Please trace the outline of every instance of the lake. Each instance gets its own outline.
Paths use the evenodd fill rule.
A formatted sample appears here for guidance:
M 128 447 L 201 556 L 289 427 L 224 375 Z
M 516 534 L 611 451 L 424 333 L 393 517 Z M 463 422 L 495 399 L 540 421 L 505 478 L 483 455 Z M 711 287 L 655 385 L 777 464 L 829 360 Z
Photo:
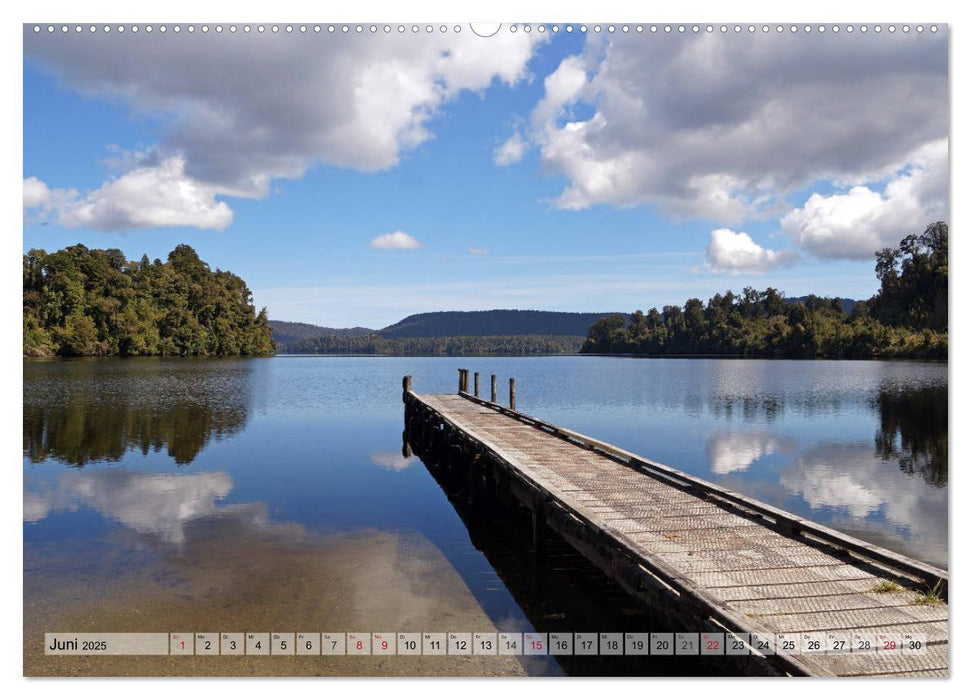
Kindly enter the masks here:
M 564 547 L 539 563 L 529 552 L 529 531 L 513 511 L 482 527 L 453 503 L 417 457 L 402 457 L 401 377 L 410 373 L 418 393 L 455 393 L 459 367 L 499 376 L 500 400 L 505 402 L 508 376 L 517 378 L 517 409 L 600 439 L 874 543 L 945 568 L 948 563 L 948 367 L 943 364 L 910 362 L 788 361 L 582 357 L 424 358 L 282 357 L 263 359 L 120 359 L 24 362 L 24 661 L 27 674 L 511 675 L 705 673 L 698 662 L 661 666 L 621 659 L 333 657 L 325 659 L 230 657 L 184 659 L 44 657 L 40 648 L 43 631 L 558 631 L 653 631 L 653 617 Z

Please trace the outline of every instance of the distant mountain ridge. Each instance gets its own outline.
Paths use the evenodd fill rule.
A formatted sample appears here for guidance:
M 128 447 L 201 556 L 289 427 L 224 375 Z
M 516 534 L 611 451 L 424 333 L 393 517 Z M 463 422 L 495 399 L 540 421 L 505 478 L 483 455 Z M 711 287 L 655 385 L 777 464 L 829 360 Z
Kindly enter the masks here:
M 287 344 L 310 338 L 316 338 L 324 336 L 347 337 L 354 337 L 368 335 L 376 332 L 372 329 L 360 327 L 350 328 L 331 328 L 305 323 L 270 320 L 269 324 L 272 329 L 272 337 L 275 345 Z
M 378 335 L 389 338 L 444 337 L 461 336 L 508 336 L 531 335 L 560 336 L 584 336 L 591 324 L 611 313 L 592 313 L 497 309 L 486 311 L 443 311 L 417 314 L 406 317 L 397 323 L 378 331 Z
M 386 339 L 497 336 L 564 336 L 585 337 L 591 324 L 612 313 L 594 313 L 499 309 L 487 311 L 448 311 L 413 314 L 381 330 L 362 328 L 332 328 L 303 323 L 272 320 L 268 321 L 273 331 L 273 339 L 278 347 L 309 339 L 323 337 L 352 338 L 373 335 Z
M 361 327 L 347 328 L 334 328 L 305 323 L 269 320 L 277 353 L 330 353 L 451 354 L 461 349 L 495 355 L 496 348 L 522 347 L 518 354 L 577 351 L 594 323 L 605 317 L 619 315 L 629 318 L 628 314 L 568 312 L 529 310 L 496 309 L 485 311 L 443 311 L 414 314 L 380 330 Z M 810 295 L 786 298 L 786 302 L 814 306 L 832 300 Z M 847 298 L 837 298 L 845 313 L 850 314 L 857 301 Z

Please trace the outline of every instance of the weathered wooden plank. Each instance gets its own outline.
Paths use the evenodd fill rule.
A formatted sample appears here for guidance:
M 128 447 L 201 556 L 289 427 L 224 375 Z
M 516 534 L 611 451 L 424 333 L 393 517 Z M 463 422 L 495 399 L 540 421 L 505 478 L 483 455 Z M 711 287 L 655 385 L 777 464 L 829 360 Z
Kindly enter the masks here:
M 737 515 L 724 512 L 716 513 L 704 512 L 688 516 L 651 517 L 634 516 L 630 512 L 625 520 L 636 526 L 641 532 L 680 532 L 694 530 L 708 530 L 728 528 L 753 528 L 764 529 L 760 523 Z
M 840 566 L 773 569 L 762 571 L 710 572 L 697 572 L 690 577 L 702 587 L 771 584 L 798 584 L 846 580 L 863 578 L 873 580 L 854 566 L 847 565 Z
M 843 563 L 823 553 L 809 551 L 785 555 L 774 554 L 769 551 L 758 556 L 744 557 L 740 555 L 736 561 L 728 562 L 723 558 L 713 558 L 695 555 L 691 556 L 679 556 L 675 553 L 658 555 L 688 575 L 697 572 L 739 571 L 773 569 L 793 569 L 811 567 L 839 566 Z
M 775 615 L 761 615 L 757 618 L 762 624 L 776 632 L 841 631 L 905 631 L 928 634 L 928 641 L 941 641 L 947 637 L 947 612 L 927 615 L 928 619 L 921 620 L 910 616 L 910 610 L 903 608 L 873 608 L 861 610 L 833 611 Z M 935 633 L 942 636 L 931 637 Z
M 656 551 L 692 551 L 699 553 L 708 550 L 730 562 L 736 559 L 736 552 L 765 547 L 784 547 L 793 541 L 779 534 L 761 527 L 757 523 L 748 522 L 744 528 L 721 528 L 704 531 L 686 531 L 670 530 L 659 532 L 638 531 L 627 536 L 634 545 Z M 686 550 L 683 545 L 690 545 Z
M 929 606 L 914 605 L 915 593 L 876 594 L 872 593 L 846 593 L 839 595 L 803 597 L 779 597 L 736 601 L 731 604 L 748 616 L 784 612 L 785 614 L 881 608 L 888 609 L 908 608 L 906 615 L 920 619 L 930 618 L 939 619 L 939 614 L 931 610 Z
M 617 518 L 648 519 L 660 521 L 669 518 L 678 518 L 711 515 L 719 515 L 730 513 L 716 504 L 697 500 L 683 505 L 652 505 L 636 507 L 629 507 L 622 515 L 618 514 Z
M 806 598 L 820 598 L 846 595 L 852 593 L 861 593 L 873 590 L 882 580 L 876 577 L 866 577 L 858 579 L 800 584 L 785 583 L 781 584 L 744 586 L 710 587 L 711 591 L 722 600 L 728 602 L 739 602 L 782 598 L 791 599 Z

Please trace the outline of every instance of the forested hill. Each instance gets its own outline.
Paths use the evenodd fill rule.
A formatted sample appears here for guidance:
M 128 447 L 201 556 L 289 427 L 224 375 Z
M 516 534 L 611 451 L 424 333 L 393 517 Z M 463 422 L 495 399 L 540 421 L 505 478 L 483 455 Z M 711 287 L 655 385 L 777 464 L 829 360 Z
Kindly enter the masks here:
M 585 336 L 591 324 L 611 313 L 582 313 L 524 310 L 491 310 L 487 311 L 447 311 L 415 314 L 379 331 L 378 335 L 387 339 L 402 338 L 469 336 L 510 336 L 531 335 L 554 336 Z
M 938 221 L 921 233 L 905 237 L 897 247 L 877 251 L 875 271 L 881 288 L 871 299 L 857 302 L 848 314 L 844 299 L 809 296 L 792 301 L 772 287 L 761 291 L 747 286 L 739 296 L 731 291 L 713 296 L 706 303 L 694 297 L 681 306 L 674 305 L 604 318 L 592 324 L 581 352 L 656 355 L 734 355 L 758 357 L 831 358 L 917 358 L 940 359 L 948 357 L 948 226 Z
M 338 329 L 299 323 L 270 321 L 278 353 L 289 354 L 378 354 L 401 355 L 516 355 L 578 353 L 590 325 L 612 314 L 604 313 L 581 313 L 523 310 L 492 310 L 488 311 L 452 311 L 415 314 L 381 330 L 373 331 L 362 328 Z
M 129 261 L 119 249 L 91 249 L 79 244 L 51 253 L 35 248 L 23 256 L 23 353 L 29 356 L 141 356 L 159 355 L 200 356 L 267 355 L 275 352 L 265 308 L 256 313 L 246 282 L 231 272 L 211 269 L 189 245 L 177 245 L 164 262 L 143 256 L 140 261 Z
M 375 333 L 373 329 L 360 327 L 348 328 L 334 328 L 305 323 L 280 321 L 270 319 L 269 324 L 272 330 L 272 338 L 277 345 L 282 344 L 293 343 L 302 340 L 327 336 L 339 338 L 357 337 Z

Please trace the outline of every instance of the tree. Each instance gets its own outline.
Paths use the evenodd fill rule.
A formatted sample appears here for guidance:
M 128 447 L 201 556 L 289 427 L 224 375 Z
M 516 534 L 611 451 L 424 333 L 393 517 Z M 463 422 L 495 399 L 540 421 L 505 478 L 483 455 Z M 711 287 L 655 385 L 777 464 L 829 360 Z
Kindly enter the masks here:
M 916 329 L 928 328 L 932 330 L 943 331 L 947 329 L 948 228 L 943 221 L 929 225 L 921 235 L 912 234 L 904 238 L 896 248 L 886 248 L 876 253 L 876 273 L 881 285 L 880 290 L 870 303 L 872 315 L 885 323 Z
M 23 259 L 24 327 L 24 353 L 28 355 L 206 355 L 271 354 L 274 350 L 265 311 L 256 314 L 251 294 L 244 281 L 230 272 L 212 271 L 189 245 L 179 245 L 169 254 L 166 264 L 143 256 L 139 262 L 128 261 L 119 249 L 89 249 L 80 244 L 49 254 L 41 250 L 30 250 Z
M 660 312 L 652 307 L 646 315 L 634 312 L 629 329 L 624 327 L 624 318 L 604 319 L 591 326 L 581 352 L 660 354 L 708 353 L 763 357 L 902 357 L 947 358 L 948 229 L 945 223 L 937 222 L 928 226 L 922 234 L 906 236 L 897 248 L 887 248 L 876 253 L 876 272 L 881 291 L 868 302 L 857 302 L 849 315 L 844 310 L 844 300 L 811 294 L 790 302 L 772 286 L 763 291 L 747 286 L 740 297 L 731 291 L 710 297 L 706 305 L 694 297 L 682 306 L 668 305 Z
M 624 330 L 627 323 L 626 317 L 622 314 L 615 314 L 599 319 L 590 328 L 588 338 L 581 351 L 594 353 L 603 352 L 616 352 L 616 343 L 620 331 Z

